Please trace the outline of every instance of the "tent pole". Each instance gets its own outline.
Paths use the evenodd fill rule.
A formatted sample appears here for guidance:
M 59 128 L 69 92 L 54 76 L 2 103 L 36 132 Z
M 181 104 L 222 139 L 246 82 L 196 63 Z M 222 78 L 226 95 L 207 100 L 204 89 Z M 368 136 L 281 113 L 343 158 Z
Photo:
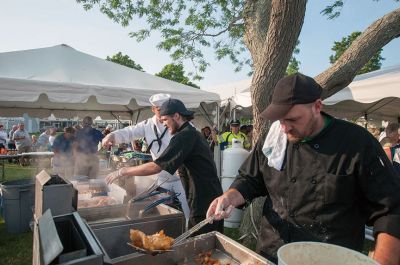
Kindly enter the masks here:
M 136 117 L 135 124 L 135 126 L 138 122 L 141 111 L 141 109 L 139 109 Z M 132 115 L 133 117 L 133 114 Z
M 111 115 L 118 121 L 119 125 L 123 123 L 121 121 L 119 117 L 119 116 L 116 115 L 112 112 L 111 111 Z M 119 128 L 121 126 L 118 126 L 118 130 Z
M 214 148 L 214 159 L 216 166 L 217 170 L 217 174 L 220 178 L 221 174 L 222 156 L 222 152 L 220 148 L 218 143 L 216 143 L 215 146 L 217 148 Z M 216 128 L 218 133 L 221 133 L 220 128 L 220 113 L 219 104 L 217 104 L 216 109 Z

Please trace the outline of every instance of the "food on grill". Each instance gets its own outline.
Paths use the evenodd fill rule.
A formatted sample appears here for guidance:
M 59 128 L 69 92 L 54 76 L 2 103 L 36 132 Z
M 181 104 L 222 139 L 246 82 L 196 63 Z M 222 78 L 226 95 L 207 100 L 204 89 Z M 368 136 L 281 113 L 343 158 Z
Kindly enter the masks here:
M 107 196 L 96 196 L 98 197 L 93 197 L 87 200 L 78 200 L 78 208 L 96 207 L 113 205 L 117 204 L 117 202 L 113 197 Z
M 132 242 L 133 245 L 139 248 L 140 248 L 151 251 L 160 250 L 166 250 L 171 249 L 174 240 L 172 237 L 166 236 L 163 230 L 155 234 L 151 235 L 147 235 L 142 232 L 143 231 L 138 230 L 130 229 L 130 238 Z
M 230 262 L 224 263 L 221 262 L 217 259 L 215 259 L 211 258 L 213 252 L 209 251 L 204 253 L 199 253 L 196 258 L 195 261 L 197 263 L 203 265 L 230 265 Z
M 87 190 L 78 190 L 78 194 L 87 194 L 92 195 L 97 193 L 101 193 L 105 191 L 102 189 L 89 189 Z

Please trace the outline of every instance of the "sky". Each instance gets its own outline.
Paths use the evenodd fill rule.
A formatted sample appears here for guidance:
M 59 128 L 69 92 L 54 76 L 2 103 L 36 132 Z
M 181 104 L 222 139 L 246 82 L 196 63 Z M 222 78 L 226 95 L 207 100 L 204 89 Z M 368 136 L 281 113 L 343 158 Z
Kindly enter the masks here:
M 159 34 L 155 33 L 148 39 L 143 42 L 138 43 L 127 35 L 133 31 L 133 27 L 124 28 L 111 20 L 97 10 L 86 11 L 74 0 L 0 0 L 0 52 L 4 52 L 48 47 L 62 44 L 66 44 L 80 51 L 102 58 L 121 52 L 140 64 L 147 73 L 153 74 L 161 71 L 162 67 L 172 62 L 169 54 L 156 48 L 157 43 L 160 39 Z M 300 36 L 300 53 L 296 56 L 300 63 L 300 71 L 314 77 L 329 67 L 329 56 L 333 54 L 331 50 L 333 43 L 355 31 L 363 31 L 373 22 L 387 13 L 400 7 L 400 2 L 389 0 L 374 1 L 370 0 L 345 0 L 345 4 L 340 17 L 334 20 L 329 20 L 320 13 L 327 3 L 331 3 L 334 1 L 309 0 L 304 23 Z M 202 87 L 208 87 L 247 79 L 248 68 L 238 73 L 234 72 L 234 67 L 228 59 L 217 61 L 211 49 L 205 51 L 206 58 L 211 65 L 203 75 L 203 80 L 194 82 Z M 397 38 L 383 48 L 382 56 L 386 59 L 382 63 L 382 67 L 386 67 L 400 64 L 400 38 Z M 193 70 L 188 68 L 186 72 Z

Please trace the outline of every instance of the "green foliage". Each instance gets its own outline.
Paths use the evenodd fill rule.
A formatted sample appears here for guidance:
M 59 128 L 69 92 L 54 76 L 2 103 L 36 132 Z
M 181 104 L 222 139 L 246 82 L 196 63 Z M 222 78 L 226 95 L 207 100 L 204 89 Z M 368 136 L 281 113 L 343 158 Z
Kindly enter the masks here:
M 189 78 L 185 76 L 185 72 L 183 69 L 183 65 L 181 64 L 174 64 L 171 63 L 163 67 L 162 71 L 154 75 L 170 80 L 183 84 L 191 86 L 197 88 L 199 88 L 199 86 L 189 81 Z
M 330 56 L 329 59 L 331 64 L 332 64 L 337 61 L 340 56 L 344 53 L 355 39 L 360 35 L 361 35 L 361 32 L 354 32 L 349 35 L 349 36 L 342 38 L 342 40 L 337 42 L 334 42 L 334 45 L 331 50 L 335 52 L 335 54 Z M 381 68 L 381 60 L 385 60 L 381 55 L 382 49 L 381 49 L 360 69 L 357 73 L 357 74 L 361 74 L 377 70 Z
M 252 64 L 243 41 L 244 26 L 242 15 L 244 0 L 218 0 L 214 1 L 208 0 L 196 0 L 192 1 L 180 0 L 153 0 L 147 1 L 141 0 L 137 1 L 123 0 L 76 0 L 87 10 L 92 9 L 95 5 L 100 7 L 100 11 L 116 22 L 124 26 L 128 26 L 134 17 L 146 20 L 148 27 L 131 32 L 130 36 L 140 42 L 150 36 L 151 31 L 158 30 L 161 34 L 162 40 L 157 44 L 157 48 L 170 52 L 171 56 L 174 61 L 190 60 L 198 72 L 190 73 L 196 81 L 201 79 L 200 73 L 204 72 L 209 65 L 204 58 L 202 48 L 213 48 L 217 59 L 228 58 L 236 65 L 236 71 L 241 70 L 244 65 Z
M 296 73 L 300 71 L 299 70 L 300 62 L 296 59 L 295 55 L 297 55 L 300 53 L 300 49 L 298 47 L 301 41 L 297 40 L 296 46 L 294 50 L 291 58 L 287 67 L 285 75 L 291 75 Z
M 328 19 L 334 19 L 340 16 L 341 11 L 344 5 L 344 1 L 342 0 L 335 0 L 332 5 L 329 5 L 319 13 L 328 16 Z M 400 0 L 394 0 L 395 2 L 399 2 Z M 380 0 L 372 0 L 377 2 Z
M 128 55 L 124 55 L 120 52 L 119 52 L 111 57 L 107 56 L 106 60 L 116 63 L 144 72 L 144 71 L 141 65 L 140 64 L 136 64 Z

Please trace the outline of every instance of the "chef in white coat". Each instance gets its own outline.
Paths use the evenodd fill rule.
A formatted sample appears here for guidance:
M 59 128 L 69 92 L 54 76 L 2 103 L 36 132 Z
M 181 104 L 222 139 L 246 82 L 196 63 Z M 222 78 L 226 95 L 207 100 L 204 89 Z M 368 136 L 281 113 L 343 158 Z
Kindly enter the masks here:
M 152 110 L 154 116 L 135 125 L 114 131 L 106 136 L 102 141 L 103 148 L 122 143 L 128 143 L 140 138 L 145 138 L 148 144 L 148 148 L 154 160 L 160 156 L 169 144 L 172 137 L 170 133 L 160 120 L 160 108 L 163 103 L 170 98 L 170 94 L 160 94 L 152 95 L 149 100 L 152 106 Z M 158 176 L 158 183 L 165 182 L 161 186 L 166 189 L 171 190 L 179 194 L 178 198 L 181 204 L 186 219 L 189 219 L 189 209 L 185 193 L 180 178 L 176 174 L 172 175 L 165 171 L 161 171 Z M 167 178 L 168 180 L 164 182 Z

